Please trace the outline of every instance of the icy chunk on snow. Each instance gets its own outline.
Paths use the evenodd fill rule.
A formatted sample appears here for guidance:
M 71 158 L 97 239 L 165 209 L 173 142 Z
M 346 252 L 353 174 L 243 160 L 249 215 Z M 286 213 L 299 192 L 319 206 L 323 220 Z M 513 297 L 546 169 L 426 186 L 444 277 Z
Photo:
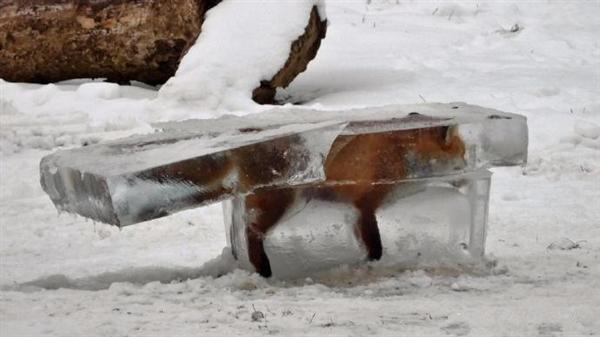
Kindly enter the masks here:
M 569 250 L 576 249 L 581 247 L 580 243 L 576 242 L 574 242 L 571 240 L 567 238 L 562 238 L 550 244 L 547 248 L 551 250 Z
M 584 138 L 595 139 L 597 139 L 600 135 L 600 126 L 594 123 L 582 120 L 577 120 L 574 126 L 574 130 L 576 134 Z

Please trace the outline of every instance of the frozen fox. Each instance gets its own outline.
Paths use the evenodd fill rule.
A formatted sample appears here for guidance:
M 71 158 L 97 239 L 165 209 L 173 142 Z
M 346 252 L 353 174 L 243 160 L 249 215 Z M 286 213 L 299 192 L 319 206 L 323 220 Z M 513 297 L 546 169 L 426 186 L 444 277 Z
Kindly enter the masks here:
M 352 204 L 359 214 L 355 227 L 356 236 L 364 246 L 369 260 L 379 260 L 382 255 L 382 245 L 375 214 L 390 191 L 395 187 L 391 184 L 372 184 L 382 180 L 400 180 L 407 177 L 408 165 L 427 165 L 431 163 L 464 163 L 465 146 L 458 134 L 456 126 L 439 126 L 426 128 L 355 135 L 342 135 L 335 140 L 325 162 L 325 173 L 326 179 L 319 188 L 324 197 Z M 259 274 L 265 277 L 271 276 L 271 267 L 263 245 L 263 240 L 268 233 L 278 222 L 298 196 L 298 189 L 290 188 L 265 190 L 248 195 L 245 199 L 246 213 L 249 218 L 246 233 L 249 260 Z M 247 180 L 257 173 L 247 168 L 242 170 Z
M 322 198 L 349 203 L 355 207 L 359 215 L 355 228 L 356 236 L 366 249 L 368 259 L 377 261 L 382 255 L 382 246 L 375 214 L 390 191 L 394 188 L 394 184 L 374 184 L 374 182 L 403 180 L 411 171 L 426 169 L 438 164 L 464 165 L 465 146 L 458 134 L 456 126 L 438 126 L 424 128 L 352 135 L 340 135 L 335 139 L 325 161 L 325 181 L 315 186 Z M 196 196 L 199 202 L 221 198 L 226 195 L 251 191 L 257 186 L 269 185 L 294 165 L 294 159 L 286 155 L 289 148 L 303 140 L 299 137 L 290 136 L 272 140 L 256 145 L 238 148 L 223 156 L 169 165 L 147 173 L 154 179 L 177 179 L 203 187 L 202 193 Z M 273 228 L 297 198 L 300 189 L 295 188 L 259 189 L 245 197 L 245 204 L 247 220 L 246 235 L 249 258 L 258 273 L 266 277 L 271 276 L 271 267 L 262 243 L 269 230 Z M 241 129 L 240 132 L 258 132 L 262 129 Z M 427 119 L 423 115 L 409 116 L 409 118 Z

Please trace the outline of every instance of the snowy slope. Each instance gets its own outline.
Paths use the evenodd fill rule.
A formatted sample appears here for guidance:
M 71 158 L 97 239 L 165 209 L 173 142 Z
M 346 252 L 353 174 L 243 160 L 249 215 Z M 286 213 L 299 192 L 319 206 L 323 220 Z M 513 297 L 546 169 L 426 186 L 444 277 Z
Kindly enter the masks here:
M 279 94 L 283 98 L 315 108 L 330 109 L 399 103 L 463 101 L 526 115 L 530 125 L 530 159 L 527 168 L 496 169 L 492 189 L 487 252 L 497 264 L 489 275 L 457 275 L 441 272 L 399 271 L 376 264 L 359 268 L 341 268 L 312 279 L 289 282 L 263 279 L 239 270 L 231 272 L 233 264 L 226 250 L 220 205 L 210 206 L 120 230 L 70 215 L 58 215 L 38 184 L 38 160 L 59 146 L 73 146 L 150 130 L 149 121 L 190 118 L 186 109 L 176 113 L 155 108 L 156 90 L 145 87 L 120 87 L 112 84 L 76 82 L 47 86 L 0 83 L 0 336 L 78 335 L 288 335 L 533 336 L 600 336 L 600 40 L 599 1 L 532 1 L 528 2 L 462 1 L 423 2 L 386 0 L 357 1 L 327 0 L 329 31 L 317 57 L 291 87 Z M 574 241 L 575 249 L 548 249 L 552 243 L 566 248 L 563 237 Z

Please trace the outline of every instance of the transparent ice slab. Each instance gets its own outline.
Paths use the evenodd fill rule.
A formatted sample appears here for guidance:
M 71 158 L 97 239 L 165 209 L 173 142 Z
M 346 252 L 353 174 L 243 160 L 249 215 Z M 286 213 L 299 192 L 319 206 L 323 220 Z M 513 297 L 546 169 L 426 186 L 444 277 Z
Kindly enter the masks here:
M 242 117 L 228 117 L 215 120 L 194 120 L 156 125 L 160 132 L 59 152 L 43 158 L 40 169 L 42 186 L 60 210 L 76 213 L 103 222 L 123 226 L 167 215 L 186 208 L 195 207 L 268 186 L 292 186 L 319 183 L 333 184 L 346 183 L 362 179 L 364 183 L 392 181 L 408 178 L 427 178 L 472 171 L 482 167 L 523 164 L 527 157 L 527 127 L 525 117 L 461 103 L 392 106 L 340 111 L 321 111 L 293 108 L 278 108 L 268 112 Z M 345 160 L 351 165 L 353 157 L 361 158 L 351 170 L 358 171 L 369 162 L 363 155 L 375 153 L 379 161 L 390 165 L 380 164 L 376 174 L 359 176 L 331 168 L 327 174 L 327 167 L 339 167 L 338 163 Z M 464 147 L 464 152 L 446 150 L 450 143 Z M 329 159 L 339 156 L 335 165 L 328 165 Z
M 484 258 L 490 181 L 491 173 L 485 169 L 466 174 L 424 179 L 415 179 L 394 183 L 392 190 L 375 213 L 383 248 L 383 259 L 389 264 L 409 268 L 440 267 L 456 267 L 462 264 L 482 262 Z M 269 259 L 272 275 L 279 278 L 305 277 L 320 271 L 342 265 L 364 263 L 367 259 L 367 251 L 356 233 L 357 209 L 348 201 L 323 198 L 322 187 L 294 187 L 294 200 L 280 220 L 264 236 L 264 250 Z M 246 197 L 238 196 L 223 203 L 228 240 L 235 257 L 243 268 L 254 271 L 254 265 L 250 262 L 246 229 L 260 210 L 246 206 Z
M 42 159 L 40 166 L 42 186 L 59 210 L 75 213 L 103 222 L 119 226 L 124 226 L 168 215 L 177 211 L 219 201 L 232 195 L 247 192 L 255 188 L 273 185 L 304 183 L 323 180 L 322 158 L 326 156 L 332 143 L 344 125 L 337 122 L 277 126 L 264 131 L 240 130 L 218 133 L 164 132 L 142 136 L 138 136 L 77 149 L 57 152 Z
M 285 124 L 331 122 L 349 123 L 339 135 L 350 135 L 451 125 L 458 125 L 460 133 L 471 146 L 473 165 L 479 167 L 520 165 L 525 163 L 527 159 L 528 135 L 527 121 L 524 116 L 460 102 L 434 103 L 403 105 L 392 105 L 342 110 L 316 110 L 298 107 L 286 108 L 275 108 L 262 113 L 240 117 L 231 116 L 211 121 L 207 124 L 206 120 L 188 120 L 180 122 L 157 123 L 155 127 L 167 131 L 185 131 L 204 132 L 236 129 L 243 125 L 248 128 L 262 129 Z

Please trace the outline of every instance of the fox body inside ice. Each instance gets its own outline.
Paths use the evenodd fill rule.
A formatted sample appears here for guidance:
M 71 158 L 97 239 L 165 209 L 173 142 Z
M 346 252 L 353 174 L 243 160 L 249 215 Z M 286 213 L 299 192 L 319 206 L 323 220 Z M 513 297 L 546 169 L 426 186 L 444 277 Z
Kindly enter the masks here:
M 368 259 L 377 261 L 382 255 L 382 245 L 375 214 L 387 196 L 399 184 L 380 184 L 374 182 L 402 180 L 406 178 L 409 165 L 429 165 L 435 162 L 458 166 L 464 166 L 465 145 L 458 134 L 456 126 L 440 126 L 426 128 L 353 135 L 341 135 L 334 142 L 326 159 L 325 168 L 326 181 L 315 188 L 319 191 L 319 197 L 329 200 L 350 203 L 358 211 L 358 218 L 355 224 L 355 234 L 366 250 Z M 290 187 L 257 191 L 245 197 L 245 204 L 247 219 L 246 234 L 249 259 L 257 272 L 266 277 L 271 276 L 271 266 L 263 245 L 264 238 L 278 222 L 297 198 L 302 189 Z M 251 168 L 266 170 L 260 165 L 246 166 L 239 171 L 247 182 L 261 177 L 262 172 L 254 172 Z M 255 154 L 255 162 L 264 154 Z M 286 165 L 269 162 L 273 165 L 284 167 Z

